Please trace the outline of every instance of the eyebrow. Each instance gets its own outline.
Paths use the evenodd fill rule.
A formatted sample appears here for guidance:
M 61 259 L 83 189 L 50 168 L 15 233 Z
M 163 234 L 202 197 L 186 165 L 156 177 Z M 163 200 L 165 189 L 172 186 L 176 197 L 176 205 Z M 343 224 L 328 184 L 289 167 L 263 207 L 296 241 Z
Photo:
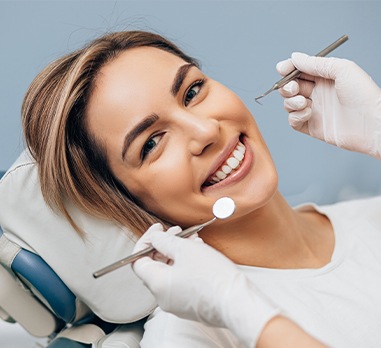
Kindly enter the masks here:
M 188 72 L 192 67 L 196 67 L 197 66 L 193 63 L 189 63 L 184 65 L 179 68 L 175 76 L 171 89 L 171 94 L 175 97 L 178 93 Z
M 153 113 L 154 114 L 151 114 L 146 117 L 140 122 L 125 136 L 122 151 L 122 160 L 123 160 L 128 149 L 133 141 L 141 134 L 150 127 L 158 120 L 159 120 L 159 116 L 157 114 Z
M 154 113 L 144 118 L 141 122 L 140 122 L 125 136 L 123 144 L 122 153 L 122 160 L 123 160 L 128 149 L 133 141 L 141 134 L 155 123 L 160 117 Z M 170 90 L 171 94 L 175 97 L 178 93 L 189 71 L 193 67 L 198 67 L 193 63 L 189 63 L 181 66 L 177 71 Z

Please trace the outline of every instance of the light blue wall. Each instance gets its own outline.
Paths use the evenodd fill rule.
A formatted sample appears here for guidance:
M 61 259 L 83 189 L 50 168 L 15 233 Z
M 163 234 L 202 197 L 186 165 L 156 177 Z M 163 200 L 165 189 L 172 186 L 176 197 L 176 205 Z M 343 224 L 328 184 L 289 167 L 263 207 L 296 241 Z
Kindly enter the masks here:
M 380 27 L 381 3 L 377 1 L 336 1 L 110 1 L 25 1 L 1 1 L 0 6 L 0 52 L 0 170 L 8 168 L 22 150 L 23 146 L 20 124 L 20 108 L 23 96 L 32 79 L 47 63 L 105 32 L 126 29 L 151 29 L 167 36 L 189 53 L 202 61 L 204 70 L 214 78 L 225 84 L 239 94 L 252 111 L 273 154 L 280 176 L 280 188 L 292 205 L 309 199 L 322 203 L 363 195 L 374 195 L 381 192 L 381 164 L 377 161 L 362 155 L 345 152 L 291 130 L 287 122 L 287 115 L 283 108 L 283 102 L 277 91 L 263 100 L 263 106 L 256 104 L 253 98 L 269 88 L 279 77 L 275 70 L 275 64 L 297 50 L 313 54 L 344 34 L 349 34 L 350 40 L 331 55 L 348 58 L 355 61 L 373 76 L 377 83 L 381 85 L 381 31 Z

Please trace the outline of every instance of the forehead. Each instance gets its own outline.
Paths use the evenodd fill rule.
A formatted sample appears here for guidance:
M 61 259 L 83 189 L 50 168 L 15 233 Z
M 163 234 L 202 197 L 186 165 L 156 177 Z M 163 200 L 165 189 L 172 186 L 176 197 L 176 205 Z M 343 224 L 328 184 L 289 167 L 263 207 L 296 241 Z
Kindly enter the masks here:
M 168 91 L 175 75 L 179 67 L 185 64 L 184 60 L 177 56 L 168 52 L 156 48 L 148 47 L 139 47 L 124 51 L 114 59 L 101 68 L 98 75 L 92 95 L 92 103 L 96 103 L 98 108 L 100 104 L 111 108 L 124 104 L 128 99 L 135 106 L 141 105 L 142 107 L 146 102 L 147 96 L 153 97 L 158 94 L 158 89 Z M 134 111 L 139 112 L 139 110 Z
M 140 47 L 124 51 L 114 59 L 101 68 L 97 77 L 94 88 L 87 104 L 87 124 L 90 130 L 95 136 L 108 142 L 108 138 L 120 139 L 126 131 L 142 117 L 153 112 L 160 113 L 161 109 L 165 108 L 169 97 L 172 83 L 178 69 L 186 63 L 183 59 L 168 52 L 156 48 L 146 47 Z
M 99 76 L 103 84 L 106 83 L 116 82 L 119 80 L 126 81 L 126 79 L 130 79 L 149 80 L 156 77 L 167 77 L 172 71 L 174 75 L 179 66 L 183 65 L 185 61 L 179 57 L 166 51 L 151 47 L 139 47 L 126 50 L 121 53 L 114 59 L 101 68 Z
M 177 56 L 168 52 L 156 48 L 148 47 L 139 47 L 126 50 L 121 53 L 114 59 L 107 63 L 100 69 L 95 83 L 95 87 L 89 101 L 87 110 L 89 114 L 98 114 L 105 111 L 108 113 L 112 112 L 121 107 L 126 108 L 128 105 L 134 108 L 134 113 L 146 112 L 138 109 L 147 105 L 147 97 L 150 96 L 150 102 L 158 93 L 158 91 L 169 90 L 173 79 L 179 67 L 185 64 L 184 60 Z M 126 101 L 130 101 L 127 106 Z

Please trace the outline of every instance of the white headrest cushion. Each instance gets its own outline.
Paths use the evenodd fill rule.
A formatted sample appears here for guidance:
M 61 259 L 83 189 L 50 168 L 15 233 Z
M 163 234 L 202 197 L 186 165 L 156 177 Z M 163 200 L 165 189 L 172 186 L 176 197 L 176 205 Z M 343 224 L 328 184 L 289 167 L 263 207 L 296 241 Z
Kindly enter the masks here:
M 21 246 L 40 255 L 53 269 L 78 298 L 89 306 L 98 316 L 107 321 L 119 323 L 125 323 L 135 321 L 149 314 L 156 306 L 153 296 L 134 273 L 129 265 L 97 279 L 92 278 L 93 272 L 131 254 L 137 238 L 132 232 L 108 221 L 101 220 L 84 213 L 73 205 L 68 206 L 68 210 L 76 222 L 87 234 L 87 239 L 82 239 L 63 216 L 52 211 L 45 203 L 40 188 L 37 165 L 28 152 L 24 151 L 0 181 L 0 224 L 7 237 Z

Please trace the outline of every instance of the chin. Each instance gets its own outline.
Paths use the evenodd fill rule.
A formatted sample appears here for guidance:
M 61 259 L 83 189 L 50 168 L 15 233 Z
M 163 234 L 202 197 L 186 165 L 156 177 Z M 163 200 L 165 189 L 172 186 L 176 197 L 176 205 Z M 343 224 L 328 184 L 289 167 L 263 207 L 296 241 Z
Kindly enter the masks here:
M 278 192 L 278 176 L 276 172 L 272 174 L 268 175 L 262 180 L 255 180 L 249 185 L 242 192 L 236 199 L 232 197 L 236 202 L 237 206 L 237 211 L 242 211 L 243 214 L 252 212 L 257 210 L 265 206 L 271 202 L 274 198 Z

